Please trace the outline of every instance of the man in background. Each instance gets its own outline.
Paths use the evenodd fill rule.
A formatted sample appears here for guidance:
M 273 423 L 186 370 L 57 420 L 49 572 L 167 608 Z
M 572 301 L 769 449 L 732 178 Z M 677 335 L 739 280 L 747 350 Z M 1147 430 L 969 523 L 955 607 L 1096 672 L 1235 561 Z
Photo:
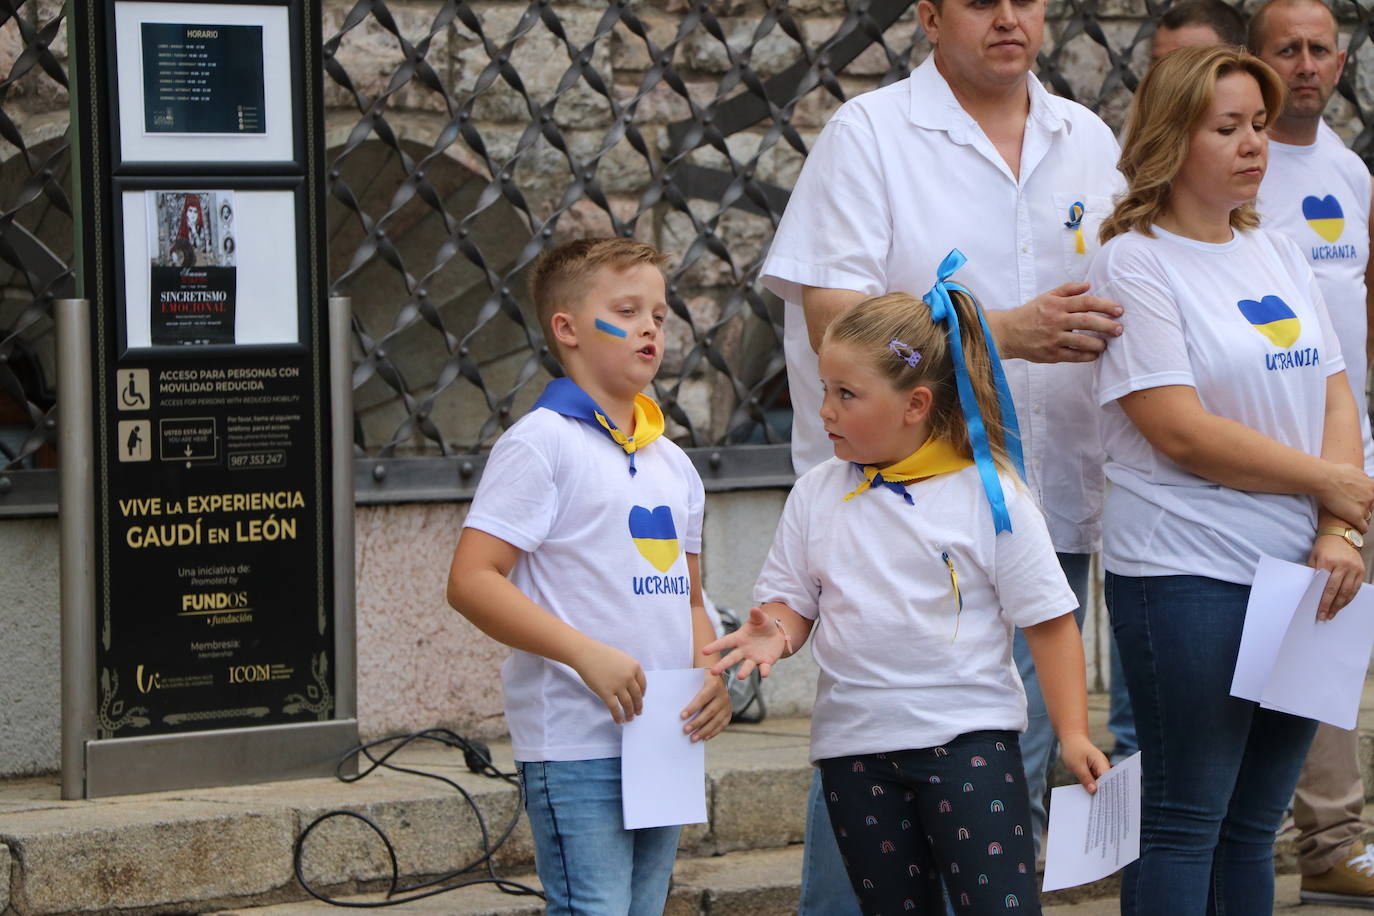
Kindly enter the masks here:
M 1187 0 L 1174 6 L 1157 20 L 1151 47 L 1151 65 L 1166 54 L 1181 47 L 1218 45 L 1223 44 L 1241 46 L 1245 44 L 1247 36 L 1245 20 L 1237 10 L 1222 0 Z

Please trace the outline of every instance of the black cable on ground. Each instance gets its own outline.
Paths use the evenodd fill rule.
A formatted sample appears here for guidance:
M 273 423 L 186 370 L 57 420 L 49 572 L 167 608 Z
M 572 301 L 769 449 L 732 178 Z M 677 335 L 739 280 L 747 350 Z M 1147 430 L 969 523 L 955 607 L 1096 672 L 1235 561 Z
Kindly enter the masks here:
M 496 875 L 491 858 L 515 830 L 524 807 L 523 789 L 517 774 L 501 772 L 492 764 L 488 748 L 479 742 L 471 741 L 447 729 L 435 728 L 409 734 L 391 736 L 358 745 L 344 755 L 336 768 L 336 777 L 347 783 L 359 781 L 379 769 L 414 775 L 443 782 L 461 795 L 475 816 L 481 833 L 482 855 L 463 866 L 433 879 L 406 887 L 399 886 L 399 867 L 394 847 L 383 829 L 367 816 L 343 809 L 328 812 L 314 819 L 296 839 L 293 856 L 294 873 L 301 886 L 316 899 L 340 907 L 373 908 L 397 905 L 480 884 L 493 884 L 505 894 L 545 898 L 538 889 Z M 350 818 L 361 822 L 373 831 L 385 846 L 391 864 L 391 879 L 385 900 L 368 902 L 338 900 L 310 886 L 303 872 L 303 857 L 306 840 L 319 825 L 334 818 Z M 473 797 L 456 782 L 442 775 L 399 765 L 389 762 L 394 755 L 416 741 L 433 741 L 463 752 L 466 765 L 471 772 L 502 780 L 516 788 L 518 795 L 514 813 L 496 841 L 492 844 L 485 818 Z M 355 755 L 362 755 L 369 763 L 355 775 L 346 775 L 342 769 Z

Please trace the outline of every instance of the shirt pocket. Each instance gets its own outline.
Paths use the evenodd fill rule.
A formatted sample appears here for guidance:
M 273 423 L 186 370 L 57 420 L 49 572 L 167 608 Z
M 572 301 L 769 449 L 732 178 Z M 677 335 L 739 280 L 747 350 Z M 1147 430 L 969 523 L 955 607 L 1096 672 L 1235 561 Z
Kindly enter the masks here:
M 1111 213 L 1112 199 L 1109 195 L 1062 192 L 1053 195 L 1058 225 L 1058 244 L 1063 260 L 1065 274 L 1062 282 L 1081 281 L 1085 277 L 1092 258 L 1100 247 L 1098 232 L 1102 221 Z

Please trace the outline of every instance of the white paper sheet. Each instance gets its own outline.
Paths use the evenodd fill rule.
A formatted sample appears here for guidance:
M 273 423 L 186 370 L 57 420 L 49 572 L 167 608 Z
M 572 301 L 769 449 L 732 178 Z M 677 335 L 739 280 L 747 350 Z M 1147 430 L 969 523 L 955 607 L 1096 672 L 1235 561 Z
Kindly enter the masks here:
M 1258 564 L 1247 610 L 1230 695 L 1259 702 L 1274 665 L 1295 610 L 1312 584 L 1312 569 L 1261 554 Z
M 707 821 L 705 793 L 705 742 L 691 742 L 683 727 L 680 714 L 704 685 L 704 668 L 647 671 L 643 713 L 624 725 L 622 731 L 622 798 L 625 829 L 631 829 L 699 823 Z
M 1330 621 L 1316 621 L 1315 612 L 1321 588 L 1310 602 L 1299 607 L 1293 618 L 1261 698 L 1261 705 L 1318 720 L 1349 730 L 1355 728 L 1366 674 L 1374 641 L 1374 591 L 1364 584 L 1353 600 Z
M 1056 787 L 1051 793 L 1046 859 L 1042 891 L 1048 891 L 1097 881 L 1113 873 L 1139 857 L 1141 803 L 1141 754 L 1137 753 L 1122 761 L 1098 779 L 1097 793 L 1091 795 L 1079 785 Z
M 1231 695 L 1257 701 L 1264 707 L 1316 719 L 1348 730 L 1355 727 L 1364 682 L 1374 641 L 1374 590 L 1364 584 L 1354 599 L 1330 621 L 1317 621 L 1315 612 L 1330 573 L 1262 556 L 1251 591 Z

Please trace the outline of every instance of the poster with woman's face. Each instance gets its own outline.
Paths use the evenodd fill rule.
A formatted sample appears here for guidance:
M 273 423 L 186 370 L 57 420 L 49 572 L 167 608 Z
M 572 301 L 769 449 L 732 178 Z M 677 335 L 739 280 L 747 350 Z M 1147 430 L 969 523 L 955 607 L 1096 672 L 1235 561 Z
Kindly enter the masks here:
M 234 216 L 234 191 L 157 191 L 152 193 L 154 214 L 150 224 L 154 229 L 149 248 L 153 251 L 152 264 L 156 266 L 179 267 L 235 267 Z
M 155 345 L 234 343 L 236 278 L 235 193 L 227 190 L 149 191 L 150 313 L 151 342 Z

